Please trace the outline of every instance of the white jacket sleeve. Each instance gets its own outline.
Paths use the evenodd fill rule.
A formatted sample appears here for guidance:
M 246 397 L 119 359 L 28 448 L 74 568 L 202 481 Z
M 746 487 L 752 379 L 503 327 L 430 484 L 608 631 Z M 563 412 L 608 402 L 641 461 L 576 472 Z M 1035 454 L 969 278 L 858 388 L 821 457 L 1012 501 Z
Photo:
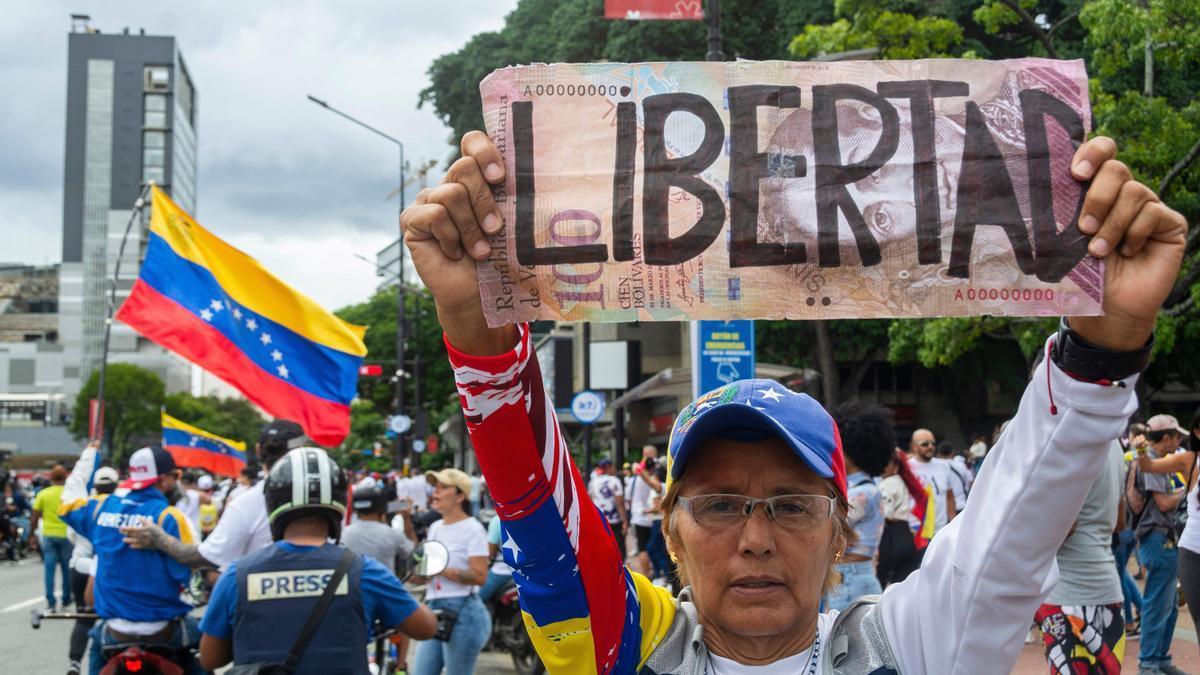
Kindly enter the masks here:
M 90 493 L 92 478 L 97 467 L 97 448 L 90 446 L 84 447 L 79 458 L 75 464 L 65 483 L 61 497 L 61 503 L 65 505 L 88 498 Z
M 1081 382 L 1067 376 L 1047 359 L 1035 372 L 1021 400 L 1018 412 L 986 459 L 964 511 L 933 538 L 920 569 L 903 582 L 887 588 L 879 603 L 884 628 L 901 674 L 1009 673 L 1017 658 L 1035 611 L 1057 582 L 1056 554 L 1102 467 L 1110 442 L 1122 434 L 1126 421 L 1136 408 L 1135 375 L 1120 388 Z

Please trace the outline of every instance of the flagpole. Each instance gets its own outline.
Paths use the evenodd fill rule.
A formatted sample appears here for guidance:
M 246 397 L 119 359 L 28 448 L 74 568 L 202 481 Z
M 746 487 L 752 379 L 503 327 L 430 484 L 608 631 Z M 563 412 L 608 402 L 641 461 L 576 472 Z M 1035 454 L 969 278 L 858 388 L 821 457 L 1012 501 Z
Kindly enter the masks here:
M 107 300 L 102 343 L 102 354 L 98 376 L 96 397 L 97 403 L 97 429 L 101 442 L 101 454 L 104 455 L 105 432 L 104 425 L 104 406 L 106 373 L 111 331 L 118 287 L 119 274 L 124 252 L 133 225 L 145 206 L 145 198 L 156 182 L 148 181 L 143 187 L 133 207 L 120 244 L 112 278 L 108 280 L 110 287 L 110 292 Z

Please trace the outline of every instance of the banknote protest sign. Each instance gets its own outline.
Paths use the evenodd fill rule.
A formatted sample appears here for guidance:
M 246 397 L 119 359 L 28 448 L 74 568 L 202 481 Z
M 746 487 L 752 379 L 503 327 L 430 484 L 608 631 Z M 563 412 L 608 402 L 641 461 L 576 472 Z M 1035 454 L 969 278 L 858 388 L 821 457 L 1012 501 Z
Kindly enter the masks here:
M 495 191 L 505 226 L 492 240 L 493 254 L 477 265 L 485 313 L 491 325 L 539 319 L 618 321 L 760 318 L 850 318 L 970 315 L 1083 315 L 1100 313 L 1103 270 L 1075 225 L 1086 187 L 1069 174 L 1072 155 L 1092 126 L 1083 62 L 1031 58 L 1005 61 L 941 60 L 822 63 L 770 62 L 533 65 L 496 70 L 481 83 L 485 124 L 507 163 L 507 181 Z

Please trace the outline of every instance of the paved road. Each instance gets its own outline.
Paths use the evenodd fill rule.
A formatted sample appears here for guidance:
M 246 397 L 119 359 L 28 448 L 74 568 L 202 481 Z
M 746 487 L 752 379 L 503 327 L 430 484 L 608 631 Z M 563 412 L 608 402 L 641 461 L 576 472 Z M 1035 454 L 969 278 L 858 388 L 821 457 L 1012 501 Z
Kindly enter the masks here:
M 39 631 L 31 629 L 29 621 L 31 611 L 35 608 L 44 608 L 46 604 L 43 595 L 43 574 L 40 560 L 35 556 L 14 566 L 7 562 L 0 563 L 0 654 L 3 660 L 0 670 L 12 673 L 57 673 L 66 671 L 68 640 L 73 622 L 46 622 Z
M 0 659 L 0 673 L 66 673 L 68 643 L 73 621 L 46 621 L 38 631 L 31 628 L 29 621 L 31 610 L 44 607 L 42 566 L 36 555 L 14 566 L 7 562 L 0 562 Z M 482 675 L 508 675 L 514 672 L 506 654 L 482 654 L 475 673 Z

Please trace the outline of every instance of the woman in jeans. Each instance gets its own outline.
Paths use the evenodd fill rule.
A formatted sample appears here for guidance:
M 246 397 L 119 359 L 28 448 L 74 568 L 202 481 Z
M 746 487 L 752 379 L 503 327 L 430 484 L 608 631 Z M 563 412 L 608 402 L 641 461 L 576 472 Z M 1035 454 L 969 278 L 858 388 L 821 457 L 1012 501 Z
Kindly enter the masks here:
M 452 612 L 457 615 L 447 640 L 434 639 L 418 644 L 413 674 L 418 675 L 469 675 L 474 672 L 476 661 L 491 631 L 491 618 L 477 592 L 487 579 L 489 555 L 487 532 L 481 523 L 470 515 L 468 497 L 472 488 L 469 475 L 457 469 L 445 469 L 437 472 L 428 472 L 425 477 L 435 487 L 429 505 L 444 517 L 430 525 L 426 541 L 439 541 L 449 549 L 449 567 L 443 572 L 429 581 L 425 597 L 426 604 L 432 609 Z
M 837 567 L 842 582 L 826 595 L 826 609 L 842 612 L 860 597 L 881 594 L 882 586 L 876 575 L 875 559 L 885 524 L 881 493 L 874 479 L 885 471 L 894 453 L 894 433 L 890 411 L 881 406 L 853 401 L 837 407 L 830 412 L 840 432 L 847 476 L 849 510 L 849 521 L 854 531 L 852 540 Z
M 1136 540 L 1133 524 L 1122 493 L 1122 504 L 1118 531 L 1114 532 L 1112 548 L 1120 579 L 1124 598 L 1123 604 L 1126 636 L 1131 639 L 1140 635 L 1140 618 L 1143 601 L 1140 589 L 1128 569 L 1129 558 L 1136 549 Z M 1130 424 L 1126 439 L 1120 441 L 1125 451 L 1125 471 L 1133 470 L 1132 463 L 1137 458 L 1133 446 L 1135 438 L 1145 435 L 1146 427 L 1141 423 Z
M 1189 429 L 1177 428 L 1181 434 L 1186 434 L 1187 442 L 1177 453 L 1160 458 L 1151 458 L 1142 450 L 1138 452 L 1136 461 L 1141 470 L 1148 473 L 1181 473 L 1185 478 L 1189 491 L 1186 497 L 1187 521 L 1184 529 L 1178 540 L 1178 577 L 1184 593 L 1188 609 L 1200 641 L 1200 491 L 1196 488 L 1200 482 L 1197 478 L 1198 469 L 1197 458 L 1200 453 L 1200 407 L 1193 415 Z M 1145 444 L 1145 438 L 1137 437 L 1132 442 L 1136 450 Z M 1151 419 L 1150 424 L 1163 417 L 1175 425 L 1173 417 L 1162 415 Z

